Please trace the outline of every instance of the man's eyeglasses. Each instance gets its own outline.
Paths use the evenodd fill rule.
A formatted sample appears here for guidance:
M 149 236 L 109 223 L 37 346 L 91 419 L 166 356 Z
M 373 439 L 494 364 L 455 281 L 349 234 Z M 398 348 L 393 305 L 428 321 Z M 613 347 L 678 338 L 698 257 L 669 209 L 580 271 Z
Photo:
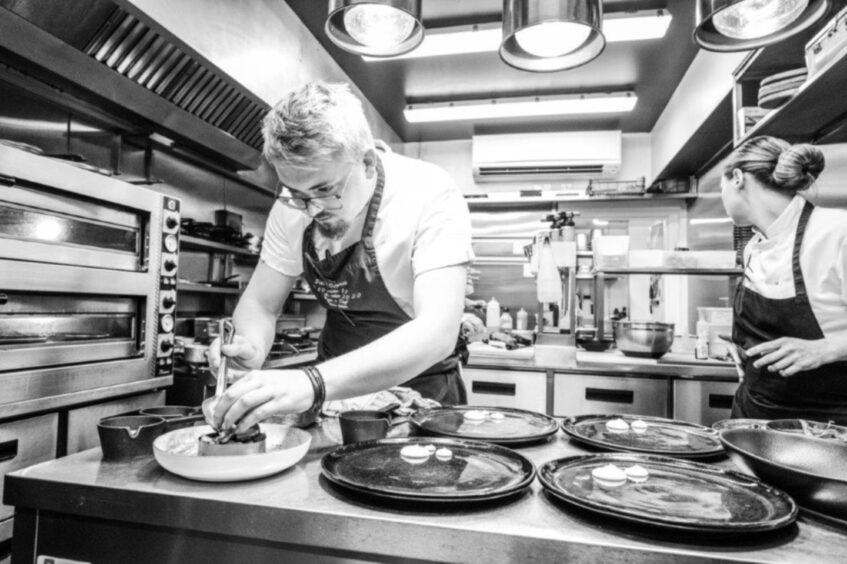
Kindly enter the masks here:
M 305 197 L 300 195 L 301 193 L 290 188 L 278 181 L 277 200 L 287 207 L 308 213 L 310 204 L 318 211 L 327 210 L 337 210 L 343 207 L 341 199 L 348 185 L 354 167 L 351 167 L 346 176 L 340 188 L 336 185 L 324 186 L 315 191 L 322 195 Z

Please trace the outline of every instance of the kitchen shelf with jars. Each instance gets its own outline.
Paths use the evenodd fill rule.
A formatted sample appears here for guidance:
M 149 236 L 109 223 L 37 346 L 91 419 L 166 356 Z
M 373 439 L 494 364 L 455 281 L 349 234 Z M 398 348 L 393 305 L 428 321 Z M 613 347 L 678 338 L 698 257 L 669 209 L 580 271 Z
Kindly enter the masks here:
M 836 15 L 817 24 L 808 30 L 777 43 L 754 51 L 746 58 L 734 73 L 735 85 L 733 92 L 734 130 L 734 145 L 738 146 L 755 135 L 772 135 L 793 142 L 837 143 L 847 141 L 847 97 L 842 95 L 847 89 L 847 8 L 842 8 Z

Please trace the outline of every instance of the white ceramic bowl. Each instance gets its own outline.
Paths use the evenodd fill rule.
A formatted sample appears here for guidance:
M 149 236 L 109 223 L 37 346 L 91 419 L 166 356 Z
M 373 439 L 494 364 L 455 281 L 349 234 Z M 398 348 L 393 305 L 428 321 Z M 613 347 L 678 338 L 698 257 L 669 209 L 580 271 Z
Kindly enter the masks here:
M 294 465 L 302 459 L 308 451 L 311 440 L 309 433 L 297 428 L 279 424 L 263 423 L 259 426 L 266 435 L 266 452 L 262 453 L 228 456 L 198 456 L 198 437 L 212 432 L 210 425 L 204 425 L 178 429 L 157 437 L 153 444 L 154 455 L 158 463 L 168 471 L 186 478 L 203 481 L 223 482 L 255 479 L 277 473 Z

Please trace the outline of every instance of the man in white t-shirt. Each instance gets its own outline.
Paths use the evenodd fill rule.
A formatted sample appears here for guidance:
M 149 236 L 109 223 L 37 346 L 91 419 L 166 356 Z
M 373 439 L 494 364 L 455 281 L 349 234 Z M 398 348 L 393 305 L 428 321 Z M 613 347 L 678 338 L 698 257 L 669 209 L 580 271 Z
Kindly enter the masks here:
M 232 384 L 215 408 L 214 423 L 220 429 L 244 429 L 274 414 L 303 413 L 314 415 L 323 400 L 343 399 L 404 384 L 443 404 L 465 404 L 466 394 L 459 376 L 455 348 L 462 314 L 468 263 L 472 261 L 470 217 L 463 197 L 447 173 L 434 165 L 377 149 L 359 101 L 345 85 L 311 83 L 285 96 L 264 118 L 264 154 L 279 176 L 280 193 L 267 222 L 261 259 L 234 312 L 235 339 L 221 350 L 238 368 L 253 370 Z M 328 314 L 319 345 L 317 365 L 302 370 L 259 370 L 274 340 L 276 317 L 299 276 L 303 276 Z M 210 359 L 213 366 L 219 362 L 215 346 Z

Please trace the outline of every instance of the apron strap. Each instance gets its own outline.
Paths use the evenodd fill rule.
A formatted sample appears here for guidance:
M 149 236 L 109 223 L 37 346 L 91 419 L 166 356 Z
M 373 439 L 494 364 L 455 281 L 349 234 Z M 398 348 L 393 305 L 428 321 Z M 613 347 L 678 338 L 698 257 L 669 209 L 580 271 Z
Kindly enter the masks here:
M 377 183 L 369 205 L 362 234 L 362 241 L 367 252 L 368 262 L 368 266 L 372 268 L 377 265 L 373 236 L 377 215 L 382 199 L 385 181 L 385 175 L 383 165 L 379 156 L 375 152 L 377 176 Z
M 792 255 L 792 267 L 796 297 L 801 298 L 805 298 L 807 294 L 800 263 L 800 254 L 802 242 L 809 219 L 815 206 L 811 202 L 806 201 L 799 220 L 796 231 Z

